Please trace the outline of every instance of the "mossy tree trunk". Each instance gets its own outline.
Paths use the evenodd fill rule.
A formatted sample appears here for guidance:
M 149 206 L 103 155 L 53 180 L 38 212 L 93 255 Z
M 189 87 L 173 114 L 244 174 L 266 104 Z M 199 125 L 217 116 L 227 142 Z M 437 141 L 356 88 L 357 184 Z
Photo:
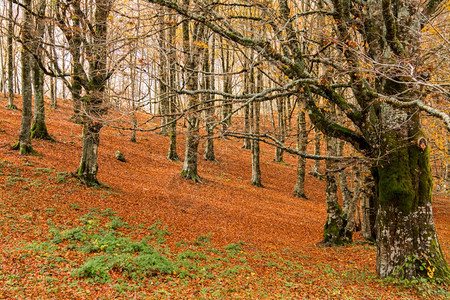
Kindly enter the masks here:
M 395 109 L 383 104 L 381 109 L 384 131 L 382 138 L 382 147 L 385 157 L 376 169 L 376 190 L 378 198 L 377 231 L 377 275 L 381 278 L 389 276 L 408 278 L 419 276 L 432 278 L 436 276 L 449 279 L 450 275 L 446 261 L 439 244 L 432 214 L 432 177 L 429 154 L 429 148 L 421 130 L 419 113 Z
M 337 166 L 332 160 L 326 160 L 326 170 L 325 174 L 326 182 L 326 202 L 327 218 L 324 226 L 323 239 L 320 243 L 329 246 L 343 245 L 352 242 L 352 231 L 346 231 L 347 219 L 338 201 L 337 188 L 338 184 L 335 172 Z M 327 140 L 327 155 L 334 156 L 336 155 L 336 149 L 335 140 L 328 137 Z
M 21 55 L 22 71 L 21 77 L 22 83 L 22 97 L 23 99 L 21 124 L 19 136 L 19 140 L 13 147 L 14 150 L 19 150 L 20 154 L 25 155 L 34 153 L 31 143 L 31 134 L 32 112 L 32 93 L 31 70 L 31 55 L 25 46 L 29 46 L 32 40 L 31 33 L 32 24 L 31 5 L 31 0 L 24 0 L 23 4 L 24 8 L 23 12 L 22 35 L 22 42 L 26 45 L 22 47 Z

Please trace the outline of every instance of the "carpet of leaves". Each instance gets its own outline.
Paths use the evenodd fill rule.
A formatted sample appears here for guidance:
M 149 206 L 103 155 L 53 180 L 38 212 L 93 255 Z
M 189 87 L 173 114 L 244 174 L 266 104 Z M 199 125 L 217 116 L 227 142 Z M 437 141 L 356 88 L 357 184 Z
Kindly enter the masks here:
M 262 145 L 262 172 L 264 189 L 250 185 L 251 158 L 249 150 L 241 149 L 242 141 L 217 139 L 215 146 L 217 161 L 207 162 L 199 157 L 199 171 L 203 184 L 195 184 L 180 177 L 182 162 L 167 161 L 168 138 L 153 132 L 137 132 L 137 143 L 129 142 L 130 131 L 103 128 L 100 139 L 98 179 L 106 186 L 88 189 L 70 175 L 77 168 L 81 151 L 81 126 L 70 121 L 70 102 L 61 101 L 58 109 L 47 108 L 47 126 L 55 142 L 33 140 L 33 146 L 39 156 L 22 156 L 9 148 L 17 141 L 21 118 L 21 110 L 5 110 L 6 99 L 0 97 L 0 298 L 40 299 L 108 299 L 112 298 L 163 299 L 193 298 L 208 299 L 403 299 L 436 298 L 435 291 L 377 280 L 375 272 L 376 249 L 355 234 L 355 244 L 343 247 L 331 248 L 315 246 L 321 240 L 322 228 L 326 217 L 324 182 L 308 175 L 306 182 L 307 199 L 292 197 L 296 174 L 296 158 L 285 153 L 285 163 L 273 162 L 273 148 Z M 131 277 L 117 269 L 111 270 L 108 281 L 76 277 L 73 272 L 97 253 L 86 253 L 69 246 L 68 242 L 52 243 L 55 228 L 68 229 L 83 225 L 80 220 L 87 214 L 98 213 L 98 226 L 104 226 L 110 221 L 104 212 L 110 212 L 128 225 L 119 229 L 121 235 L 137 240 L 150 236 L 149 243 L 173 261 L 182 253 L 189 253 L 190 265 L 184 268 L 182 264 L 169 274 L 156 273 L 142 278 Z M 444 195 L 436 195 L 434 202 L 434 216 L 442 247 L 448 258 L 450 246 L 450 198 Z M 184 150 L 184 135 L 180 134 L 177 153 L 182 157 Z M 118 149 L 124 154 L 128 162 L 120 162 L 113 157 Z M 165 234 L 159 236 L 153 224 L 159 224 Z M 448 287 L 442 286 L 439 297 L 444 298 Z

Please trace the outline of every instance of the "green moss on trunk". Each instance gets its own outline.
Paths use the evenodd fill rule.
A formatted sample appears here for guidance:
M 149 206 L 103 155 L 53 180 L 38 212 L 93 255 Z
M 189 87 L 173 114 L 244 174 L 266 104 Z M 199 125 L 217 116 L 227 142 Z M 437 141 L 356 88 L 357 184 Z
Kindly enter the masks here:
M 28 145 L 23 143 L 17 142 L 10 148 L 13 150 L 18 150 L 21 155 L 37 155 L 37 152 L 32 148 L 31 144 Z
M 199 175 L 195 172 L 192 171 L 182 170 L 181 174 L 181 178 L 182 177 L 189 180 L 189 179 L 195 182 L 200 183 L 201 183 L 201 179 Z
M 49 134 L 47 130 L 46 124 L 42 122 L 34 122 L 31 129 L 31 137 L 37 139 L 42 139 L 51 141 L 55 141 L 54 140 Z

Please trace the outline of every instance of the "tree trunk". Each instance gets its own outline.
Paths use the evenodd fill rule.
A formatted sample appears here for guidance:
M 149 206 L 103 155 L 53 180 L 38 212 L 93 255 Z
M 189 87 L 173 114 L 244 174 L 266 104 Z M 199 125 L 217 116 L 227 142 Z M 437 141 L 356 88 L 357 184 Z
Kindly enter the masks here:
M 326 171 L 325 175 L 326 179 L 326 196 L 327 218 L 324 228 L 323 236 L 324 240 L 320 243 L 329 246 L 333 246 L 345 244 L 352 242 L 352 231 L 346 231 L 347 219 L 341 207 L 338 202 L 337 187 L 337 181 L 335 173 L 337 166 L 335 162 L 331 160 L 326 160 Z M 337 152 L 337 144 L 335 138 L 327 137 L 327 156 L 336 156 Z M 336 117 L 336 110 L 335 105 L 330 104 L 330 113 L 327 115 L 330 120 L 335 121 Z
M 159 37 L 158 35 L 159 53 L 159 73 L 158 77 L 159 87 L 159 100 L 161 120 L 161 125 L 160 134 L 167 135 L 168 112 L 169 101 L 167 85 L 168 78 L 167 73 L 167 52 L 166 29 L 165 15 L 166 9 L 162 6 L 158 8 Z
M 449 280 L 450 276 L 448 266 L 439 244 L 433 219 L 431 203 L 432 197 L 432 176 L 429 157 L 429 147 L 421 129 L 421 123 L 419 113 L 402 111 L 382 104 L 381 112 L 383 131 L 381 139 L 385 157 L 376 168 L 375 184 L 378 198 L 377 231 L 377 276 L 381 278 L 392 276 L 403 278 L 410 278 L 418 276 L 433 278 L 438 277 Z
M 314 155 L 320 155 L 321 137 L 321 135 L 320 130 L 315 127 L 314 130 Z M 310 174 L 318 178 L 323 179 L 323 175 L 320 172 L 320 160 L 315 160 L 311 171 Z
M 206 146 L 205 144 L 204 156 L 205 160 L 210 161 L 216 161 L 214 150 L 213 129 L 212 127 L 214 123 L 214 110 L 215 100 L 214 102 L 215 94 L 205 94 L 208 96 L 205 98 L 206 102 L 206 120 L 205 125 L 207 133 Z M 209 72 L 214 73 L 215 67 L 215 39 L 213 34 L 212 39 L 210 50 L 206 48 L 204 55 L 204 62 L 203 67 L 205 72 L 204 79 L 204 87 L 206 90 L 210 89 L 215 90 L 215 86 L 214 75 L 205 75 Z
M 200 182 L 201 179 L 197 171 L 197 160 L 199 140 L 199 103 L 198 97 L 194 95 L 189 95 L 188 100 L 189 111 L 186 118 L 187 122 L 187 132 L 185 154 L 184 162 L 181 176 L 186 179 L 190 179 L 196 182 Z M 183 46 L 187 62 L 186 63 L 186 71 L 187 82 L 186 86 L 188 90 L 196 90 L 198 87 L 198 69 L 202 48 L 199 43 L 203 37 L 204 27 L 202 24 L 195 23 L 193 30 L 193 41 L 190 40 L 189 23 L 188 21 L 183 21 Z M 189 0 L 184 0 L 184 4 L 187 8 L 189 5 Z
M 260 144 L 259 139 L 255 138 L 251 140 L 252 163 L 252 174 L 251 181 L 252 185 L 259 187 L 263 187 L 261 180 L 260 157 Z M 260 102 L 257 100 L 252 102 L 253 116 L 253 122 L 254 120 L 253 129 L 253 134 L 259 135 L 260 131 Z M 262 77 L 262 73 L 258 72 L 257 76 L 257 80 L 256 91 L 260 91 L 263 86 Z M 252 74 L 253 79 L 250 79 L 254 81 L 254 74 Z
M 299 99 L 298 102 L 298 113 L 297 117 L 298 127 L 298 133 L 299 151 L 305 153 L 307 149 L 307 133 L 305 111 L 304 106 L 304 102 Z M 299 155 L 298 158 L 297 175 L 297 179 L 296 184 L 294 188 L 294 195 L 298 197 L 307 198 L 304 188 L 305 181 L 306 167 L 306 158 Z
M 348 186 L 347 177 L 347 173 L 346 169 L 344 169 L 339 172 L 339 181 L 340 189 L 343 201 L 343 210 L 344 214 L 347 214 L 352 201 L 352 193 L 349 188 Z M 337 146 L 337 156 L 343 156 L 343 151 L 345 142 L 343 141 L 338 140 L 337 142 L 336 140 Z
M 377 211 L 377 202 L 374 181 L 372 174 L 375 173 L 370 171 L 365 167 L 362 172 L 363 174 L 363 182 L 361 186 L 360 198 L 361 214 L 361 234 L 366 240 L 374 242 L 376 239 L 376 230 L 375 230 Z
M 8 19 L 8 33 L 7 38 L 8 56 L 8 60 L 7 64 L 8 68 L 8 102 L 7 109 L 17 109 L 14 103 L 14 89 L 13 74 L 14 70 L 13 65 L 14 56 L 13 47 L 13 38 L 14 34 L 13 17 L 13 0 L 9 0 Z
M 85 112 L 82 111 L 81 95 L 82 91 L 82 85 L 80 81 L 83 72 L 83 68 L 81 60 L 81 50 L 82 40 L 81 35 L 82 31 L 79 18 L 73 18 L 73 37 L 69 41 L 69 50 L 72 56 L 72 68 L 71 87 L 70 92 L 72 97 L 73 109 L 73 116 L 70 118 L 76 123 L 81 123 Z M 64 89 L 63 92 L 64 95 Z
M 33 154 L 34 152 L 31 143 L 31 133 L 32 111 L 32 94 L 31 71 L 31 58 L 30 54 L 23 45 L 21 53 L 22 73 L 22 97 L 23 99 L 21 124 L 19 136 L 19 140 L 13 147 L 14 150 L 19 150 L 21 155 Z M 31 10 L 31 0 L 24 0 L 23 4 L 25 9 L 23 11 L 22 40 L 25 45 L 29 45 L 32 39 L 31 36 L 32 21 Z
M 55 20 L 53 20 L 48 23 L 47 29 L 49 45 L 48 46 L 47 52 L 49 56 L 49 60 L 52 62 L 56 60 L 57 59 L 56 54 L 56 50 L 54 46 L 52 45 L 55 45 Z M 50 104 L 53 109 L 57 108 L 57 82 L 55 77 L 51 76 L 49 79 L 50 99 Z M 50 19 L 55 17 L 55 9 L 54 5 L 50 5 L 50 10 L 49 15 Z
M 246 57 L 244 63 L 244 67 L 247 71 L 244 75 L 244 89 L 243 94 L 248 94 L 250 90 L 249 84 L 250 86 L 250 84 L 248 68 L 249 68 L 249 61 Z M 244 110 L 244 133 L 249 135 L 250 131 L 250 121 L 249 117 L 250 113 L 250 107 L 249 105 L 245 105 Z M 250 139 L 246 136 L 244 139 L 244 143 L 242 147 L 242 148 L 247 149 L 251 149 L 251 144 Z
M 83 141 L 81 160 L 79 166 L 77 170 L 77 176 L 82 182 L 88 186 L 95 186 L 100 184 L 97 178 L 98 167 L 97 162 L 99 142 L 99 134 L 102 127 L 101 123 L 95 123 L 89 120 L 83 124 L 83 132 L 82 143 Z
M 179 159 L 176 148 L 177 137 L 176 130 L 176 126 L 177 124 L 175 115 L 177 111 L 176 94 L 172 90 L 176 89 L 177 83 L 177 62 L 176 49 L 174 44 L 176 37 L 176 28 L 174 24 L 176 24 L 176 14 L 170 14 L 169 18 L 171 26 L 168 32 L 168 40 L 172 43 L 168 46 L 170 47 L 168 55 L 169 63 L 169 84 L 171 89 L 170 93 L 169 102 L 169 113 L 168 122 L 170 123 L 168 128 L 169 142 L 168 159 L 172 161 L 178 161 Z
M 277 118 L 278 132 L 276 135 L 278 140 L 284 143 L 285 137 L 285 116 L 284 99 L 277 99 Z M 275 147 L 275 159 L 273 159 L 277 162 L 282 162 L 283 160 L 283 149 L 279 147 Z
M 37 61 L 33 58 L 33 82 L 35 106 L 33 124 L 31 130 L 31 137 L 39 139 L 53 140 L 48 133 L 45 121 L 44 87 L 44 74 Z M 45 27 L 44 23 L 39 17 L 35 17 L 35 34 L 31 49 L 36 56 L 42 59 L 41 41 L 43 38 Z M 37 9 L 38 15 L 45 15 L 46 5 L 46 0 L 40 0 Z
M 222 69 L 223 73 L 225 74 L 223 80 L 223 89 L 224 93 L 232 94 L 232 79 L 230 74 L 227 73 L 231 72 L 230 62 L 231 58 L 230 55 L 230 51 L 225 41 L 221 37 L 221 47 Z M 226 97 L 225 96 L 222 107 L 223 129 L 224 133 L 227 130 L 231 123 L 231 116 L 228 115 L 232 112 L 232 104 L 231 100 Z
M 31 130 L 31 138 L 53 140 L 49 134 L 46 127 L 45 118 L 44 92 L 44 75 L 37 63 L 33 63 L 33 83 L 34 89 L 35 109 L 35 113 L 33 123 Z
M 350 200 L 347 211 L 346 212 L 344 208 L 344 213 L 346 213 L 347 217 L 347 224 L 345 230 L 350 232 L 355 231 L 356 231 L 357 225 L 357 221 L 358 221 L 356 217 L 357 211 L 358 201 L 360 193 L 361 184 L 362 180 L 361 175 L 361 171 L 359 166 L 355 166 L 354 184 L 353 189 L 353 196 Z

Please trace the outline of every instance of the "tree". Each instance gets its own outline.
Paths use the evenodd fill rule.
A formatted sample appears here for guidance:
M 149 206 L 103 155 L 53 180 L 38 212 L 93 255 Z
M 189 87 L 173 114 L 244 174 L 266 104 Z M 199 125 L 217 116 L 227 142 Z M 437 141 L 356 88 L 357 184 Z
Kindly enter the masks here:
M 87 185 L 91 186 L 99 184 L 97 177 L 98 167 L 97 161 L 100 132 L 104 124 L 103 118 L 107 111 L 107 95 L 105 91 L 107 82 L 112 73 L 107 64 L 108 54 L 108 22 L 113 2 L 112 0 L 94 0 L 94 8 L 92 17 L 88 19 L 88 13 L 83 11 L 80 0 L 69 1 L 66 6 L 61 1 L 57 2 L 57 24 L 65 36 L 72 59 L 72 84 L 65 82 L 70 89 L 74 98 L 74 107 L 81 116 L 80 121 L 83 125 L 82 152 L 80 163 L 76 172 L 76 176 Z M 84 48 L 87 64 L 83 63 L 80 50 Z M 80 95 L 84 88 L 84 96 Z
M 307 141 L 308 132 L 306 126 L 306 116 L 304 106 L 304 102 L 299 99 L 298 103 L 297 114 L 298 112 L 297 121 L 298 125 L 297 126 L 297 132 L 299 144 L 299 151 L 306 153 Z M 294 195 L 298 197 L 307 198 L 304 187 L 305 182 L 306 168 L 306 158 L 299 155 L 298 158 L 297 174 L 297 178 L 296 183 L 294 189 Z
M 252 165 L 251 163 L 252 169 L 251 184 L 258 187 L 263 187 L 261 180 L 260 155 L 260 142 L 258 138 L 253 138 L 251 141 Z M 251 107 L 251 118 L 252 122 L 251 127 L 252 133 L 257 137 L 260 133 L 260 101 L 253 101 Z M 256 72 L 257 74 L 252 70 L 250 76 L 250 87 L 252 88 L 257 92 L 261 91 L 263 87 L 263 74 L 259 71 Z
M 22 4 L 23 6 L 23 11 L 22 32 L 21 39 L 22 45 L 21 56 L 22 72 L 21 76 L 22 84 L 22 114 L 20 131 L 19 136 L 19 141 L 11 148 L 19 151 L 21 155 L 31 154 L 35 153 L 31 144 L 31 133 L 32 111 L 32 93 L 31 70 L 31 56 L 29 50 L 29 48 L 32 42 L 32 5 L 31 0 L 24 0 Z
M 330 1 L 327 9 L 319 9 L 314 5 L 310 11 L 299 11 L 293 17 L 289 0 L 280 0 L 274 5 L 266 3 L 254 7 L 264 12 L 264 21 L 272 27 L 275 38 L 267 33 L 252 37 L 235 24 L 231 24 L 226 16 L 226 8 L 221 12 L 220 5 L 203 9 L 199 1 L 195 11 L 167 0 L 147 0 L 173 9 L 184 16 L 208 26 L 211 30 L 233 42 L 253 49 L 268 60 L 289 78 L 293 86 L 303 86 L 306 93 L 305 104 L 310 120 L 326 135 L 346 141 L 372 164 L 371 170 L 375 183 L 378 206 L 377 221 L 377 273 L 379 277 L 394 276 L 412 277 L 417 276 L 449 278 L 449 270 L 437 238 L 431 210 L 432 180 L 429 159 L 429 147 L 421 127 L 420 110 L 443 119 L 450 131 L 450 116 L 425 104 L 420 100 L 424 95 L 418 87 L 424 86 L 442 94 L 442 88 L 428 81 L 420 66 L 428 56 L 422 54 L 420 31 L 439 9 L 443 1 L 432 0 L 419 4 L 408 1 L 371 1 L 362 3 L 358 1 Z M 302 32 L 295 22 L 305 14 L 319 14 L 328 16 L 327 29 L 319 31 L 325 34 L 313 39 L 315 45 L 305 53 L 299 43 Z M 345 114 L 346 123 L 329 120 L 311 94 L 316 95 L 332 103 Z M 308 64 L 321 64 L 342 74 L 332 84 L 327 76 L 319 77 L 309 72 Z M 334 58 L 323 56 L 323 49 L 333 47 Z M 433 274 L 423 270 L 424 264 Z M 351 97 L 346 97 L 347 92 L 351 93 Z
M 200 120 L 199 115 L 199 99 L 197 95 L 188 95 L 188 112 L 186 118 L 188 126 L 187 130 L 185 154 L 183 168 L 181 174 L 183 178 L 192 180 L 195 182 L 200 182 L 200 177 L 197 170 L 197 160 L 199 140 L 199 124 Z M 183 49 L 185 58 L 186 86 L 187 90 L 197 90 L 199 82 L 198 81 L 198 70 L 200 62 L 200 58 L 203 50 L 202 44 L 204 37 L 204 25 L 197 22 L 193 23 L 193 28 L 192 41 L 191 39 L 189 21 L 185 20 L 182 25 L 183 29 Z M 183 4 L 185 7 L 189 7 L 190 0 L 184 0 Z
M 216 161 L 214 150 L 213 129 L 214 120 L 214 116 L 215 94 L 205 94 L 205 101 L 206 106 L 205 110 L 206 118 L 205 125 L 207 133 L 206 146 L 205 144 L 204 156 L 205 160 L 210 161 Z M 205 50 L 203 66 L 204 70 L 204 90 L 215 90 L 215 84 L 214 75 L 210 75 L 207 73 L 214 73 L 215 67 L 215 43 L 214 34 L 212 34 L 211 37 L 210 47 L 206 50 Z
M 31 43 L 30 52 L 34 55 L 32 71 L 33 78 L 34 102 L 35 107 L 34 116 L 31 132 L 31 137 L 41 139 L 53 140 L 48 133 L 45 121 L 44 91 L 44 71 L 40 68 L 38 60 L 43 60 L 42 47 L 45 29 L 45 25 L 42 18 L 45 14 L 46 6 L 46 0 L 41 0 L 37 3 L 36 12 L 34 34 L 33 42 Z
M 159 92 L 159 107 L 161 118 L 161 126 L 160 133 L 167 136 L 167 120 L 169 101 L 167 83 L 168 83 L 167 60 L 168 45 L 166 39 L 167 27 L 164 7 L 160 7 L 158 13 L 159 33 L 158 37 L 159 51 L 159 72 L 158 76 Z
M 168 107 L 168 115 L 167 119 L 168 123 L 169 148 L 168 153 L 168 159 L 172 161 L 178 161 L 179 159 L 176 148 L 177 140 L 177 130 L 176 132 L 177 119 L 176 115 L 177 111 L 177 95 L 174 91 L 177 85 L 177 57 L 175 44 L 176 36 L 176 22 L 177 18 L 175 14 L 171 14 L 169 17 L 170 27 L 168 33 L 169 49 L 168 53 L 169 67 L 169 84 L 171 91 L 170 91 Z
M 8 102 L 7 109 L 15 109 L 17 108 L 14 103 L 14 94 L 13 71 L 14 73 L 13 66 L 14 59 L 13 44 L 14 29 L 13 18 L 13 0 L 9 0 L 8 17 L 7 41 L 7 47 L 8 59 L 7 63 L 8 69 Z

